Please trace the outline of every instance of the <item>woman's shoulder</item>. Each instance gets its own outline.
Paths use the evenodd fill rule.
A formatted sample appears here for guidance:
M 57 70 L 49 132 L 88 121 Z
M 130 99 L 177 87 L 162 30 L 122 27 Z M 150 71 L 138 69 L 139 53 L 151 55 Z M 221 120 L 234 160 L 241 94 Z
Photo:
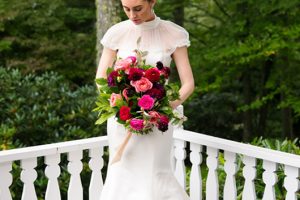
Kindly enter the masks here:
M 121 39 L 123 34 L 126 32 L 130 31 L 130 26 L 131 28 L 130 21 L 128 20 L 124 21 L 122 21 L 110 27 L 106 32 L 101 40 L 101 44 L 110 49 L 114 50 L 118 49 L 120 39 Z
M 108 29 L 107 32 L 111 32 L 120 33 L 120 31 L 123 31 L 127 29 L 130 29 L 131 25 L 130 20 L 126 20 L 115 24 Z
M 176 32 L 180 34 L 181 33 L 188 34 L 187 30 L 183 27 L 171 21 L 167 20 L 161 20 L 161 27 L 165 29 L 167 29 L 171 31 Z

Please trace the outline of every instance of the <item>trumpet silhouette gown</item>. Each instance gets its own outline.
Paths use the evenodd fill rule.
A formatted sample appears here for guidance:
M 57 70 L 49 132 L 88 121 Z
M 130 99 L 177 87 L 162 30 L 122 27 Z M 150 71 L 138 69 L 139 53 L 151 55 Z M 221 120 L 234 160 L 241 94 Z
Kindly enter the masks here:
M 189 198 L 184 190 L 177 181 L 171 168 L 170 155 L 173 142 L 173 128 L 170 124 L 168 131 L 162 133 L 156 127 L 149 135 L 139 135 L 133 134 L 128 143 L 123 153 L 121 160 L 113 164 L 108 167 L 107 175 L 101 195 L 100 200 L 188 200 Z M 148 51 L 146 58 L 146 63 L 156 66 L 156 62 L 161 61 L 165 66 L 169 66 L 171 62 L 171 56 L 177 47 L 188 46 L 190 45 L 188 33 L 181 27 L 169 21 L 162 20 L 158 17 L 151 21 L 142 23 L 141 25 L 135 25 L 129 20 L 121 22 L 111 27 L 106 33 L 101 41 L 102 45 L 113 50 L 117 50 L 117 56 L 123 58 L 134 54 L 133 50 L 137 49 L 137 41 L 140 36 L 141 38 L 139 49 L 143 51 Z M 109 118 L 107 125 L 107 130 L 109 143 L 110 161 L 112 160 L 119 146 L 123 141 L 126 135 L 126 131 L 123 126 L 116 121 L 115 118 Z

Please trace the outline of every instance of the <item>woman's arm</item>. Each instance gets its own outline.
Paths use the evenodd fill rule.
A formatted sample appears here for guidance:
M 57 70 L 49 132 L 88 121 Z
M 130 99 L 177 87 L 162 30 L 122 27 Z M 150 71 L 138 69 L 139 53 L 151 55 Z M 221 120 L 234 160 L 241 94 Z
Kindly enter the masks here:
M 182 104 L 192 93 L 194 90 L 194 80 L 192 71 L 189 60 L 188 55 L 187 47 L 179 47 L 181 48 L 177 48 L 173 54 L 173 58 L 175 62 L 178 72 L 181 84 L 181 87 L 179 91 L 180 98 L 181 99 L 170 102 L 171 107 L 174 109 L 178 106 Z
M 114 61 L 116 57 L 117 51 L 109 49 L 104 47 L 99 63 L 97 70 L 96 77 L 97 78 L 106 78 L 106 72 L 108 67 L 112 67 Z

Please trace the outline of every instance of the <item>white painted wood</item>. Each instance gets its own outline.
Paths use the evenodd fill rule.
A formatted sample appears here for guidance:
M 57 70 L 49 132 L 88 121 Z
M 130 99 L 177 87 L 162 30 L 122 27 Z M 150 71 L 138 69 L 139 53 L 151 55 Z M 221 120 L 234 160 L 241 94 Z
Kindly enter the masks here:
M 190 199 L 193 200 L 201 200 L 202 198 L 202 183 L 201 170 L 200 166 L 202 162 L 202 153 L 201 155 L 202 150 L 202 146 L 197 144 L 191 143 L 190 144 L 190 149 L 191 151 L 190 156 L 190 160 L 192 164 L 192 167 L 190 177 Z
M 45 200 L 60 200 L 61 198 L 60 190 L 58 182 L 58 178 L 60 174 L 60 165 L 59 167 L 60 159 L 60 154 L 55 154 L 53 155 L 49 155 L 45 157 L 45 163 L 47 166 L 45 170 L 45 174 L 48 179 L 48 182 L 45 196 Z
M 235 154 L 240 154 L 259 159 L 266 160 L 270 161 L 300 168 L 300 156 L 298 155 L 292 154 L 264 148 L 248 144 L 233 141 L 215 137 L 203 134 L 185 130 L 175 131 L 173 135 L 175 139 L 185 140 L 183 141 L 191 142 L 205 146 L 221 149 L 227 151 L 233 151 L 233 149 Z
M 4 151 L 0 151 L 0 163 L 4 163 L 10 161 L 14 161 L 19 160 L 36 157 L 42 157 L 47 155 L 51 155 L 59 153 L 67 153 L 72 151 L 88 149 L 92 148 L 96 148 L 100 146 L 106 146 L 108 145 L 108 141 L 107 136 L 102 136 L 100 137 L 91 138 L 64 142 L 56 143 L 44 145 L 35 146 L 9 150 Z
M 94 148 L 89 150 L 90 161 L 89 162 L 89 166 L 92 171 L 91 179 L 89 189 L 89 200 L 99 200 L 103 186 L 103 182 L 101 172 L 102 167 L 103 169 L 104 164 L 103 157 L 102 159 L 103 153 L 103 147 L 99 148 Z
M 37 197 L 34 185 L 34 181 L 35 181 L 37 177 L 37 173 L 35 169 L 34 169 L 37 165 L 37 158 L 31 158 L 29 159 L 21 160 L 21 166 L 22 170 L 20 178 L 23 183 L 24 183 L 23 188 L 22 196 L 21 200 L 37 200 Z
M 184 161 L 186 157 L 186 152 L 185 148 L 186 146 L 186 142 L 182 140 L 176 140 L 174 141 L 175 149 L 175 155 L 176 161 L 175 176 L 180 184 L 185 190 L 186 188 L 186 171 Z
M 243 169 L 243 175 L 245 179 L 245 182 L 242 197 L 243 200 L 256 200 L 256 196 L 255 187 L 254 181 L 256 177 L 256 159 L 252 157 L 244 156 L 243 158 L 243 162 L 245 165 Z
M 262 200 L 274 200 L 276 199 L 275 190 L 274 186 L 277 182 L 278 181 L 276 173 L 277 167 L 277 163 L 272 162 L 264 160 L 263 163 L 263 169 L 265 170 L 263 173 L 263 180 L 265 184 L 265 188 L 263 198 Z
M 291 166 L 285 165 L 284 172 L 286 176 L 284 180 L 284 186 L 287 191 L 286 198 L 284 199 L 289 200 L 297 200 L 296 192 L 299 190 L 300 186 L 299 179 L 298 181 L 299 173 L 299 168 L 296 168 Z
M 209 171 L 208 172 L 206 186 L 206 200 L 219 200 L 219 187 L 217 171 L 218 163 L 218 156 L 219 152 L 218 149 L 209 147 L 207 147 L 207 156 L 208 154 L 207 161 L 207 166 Z
M 223 195 L 224 200 L 236 200 L 237 198 L 237 193 L 236 184 L 235 175 L 237 171 L 236 158 L 236 154 L 232 152 L 226 151 L 224 153 L 225 162 L 224 169 L 226 173 L 226 177 L 225 184 L 224 188 Z
M 83 200 L 83 189 L 80 176 L 80 172 L 82 171 L 82 167 L 83 167 L 81 160 L 83 155 L 82 156 L 82 151 L 73 151 L 68 153 L 68 162 L 69 160 L 68 167 L 68 171 L 71 175 L 68 191 L 68 200 Z
M 12 162 L 9 162 L 5 163 L 0 163 L 0 199 L 7 200 L 12 200 L 11 194 L 9 188 L 9 187 L 12 183 L 13 180 L 12 175 L 10 172 L 12 169 Z

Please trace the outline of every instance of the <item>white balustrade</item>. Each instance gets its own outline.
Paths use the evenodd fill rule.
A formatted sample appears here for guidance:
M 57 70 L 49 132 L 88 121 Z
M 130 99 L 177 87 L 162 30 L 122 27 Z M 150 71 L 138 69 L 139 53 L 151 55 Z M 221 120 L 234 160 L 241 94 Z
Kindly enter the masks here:
M 207 147 L 207 156 L 208 154 L 207 161 L 207 166 L 209 171 L 208 172 L 206 186 L 206 200 L 218 200 L 219 198 L 219 187 L 217 171 L 218 163 L 218 153 L 219 155 L 218 149 L 210 147 Z
M 190 146 L 191 153 L 190 154 L 190 158 L 192 165 L 190 177 L 190 199 L 193 200 L 201 200 L 202 198 L 202 181 L 201 170 L 200 166 L 202 162 L 202 153 L 201 155 L 202 150 L 202 146 L 198 144 L 191 143 Z
M 175 144 L 174 142 L 175 148 L 175 152 L 176 163 L 175 172 L 175 176 L 180 184 L 185 190 L 186 187 L 186 170 L 185 166 L 184 161 L 186 157 L 186 153 L 185 149 L 186 145 L 186 142 L 182 140 L 175 140 Z
M 24 183 L 22 196 L 21 200 L 37 200 L 36 191 L 35 192 L 34 182 L 37 177 L 37 173 L 34 168 L 37 166 L 37 158 L 31 158 L 27 159 L 21 160 L 21 169 L 22 167 L 21 178 L 22 182 Z
M 61 198 L 59 185 L 57 180 L 60 174 L 60 165 L 59 167 L 60 159 L 60 154 L 56 154 L 52 155 L 49 155 L 45 157 L 45 163 L 47 166 L 45 170 L 45 174 L 48 179 L 48 183 L 45 196 L 45 200 L 60 200 Z
M 251 157 L 245 156 L 244 155 L 243 162 L 245 165 L 243 169 L 243 175 L 245 179 L 245 181 L 243 193 L 243 200 L 255 200 L 256 198 L 255 185 L 254 181 L 256 177 L 256 159 Z
M 0 196 L 0 200 L 12 200 L 12 198 L 10 192 L 9 187 L 12 183 L 12 174 L 10 172 L 12 169 L 12 162 L 8 162 L 6 163 L 0 163 Z
M 277 185 L 277 166 L 280 165 L 284 166 L 284 187 L 286 190 L 285 200 L 297 200 L 299 197 L 299 180 L 300 156 L 272 150 L 205 135 L 185 130 L 181 127 L 175 128 L 174 135 L 174 153 L 170 159 L 174 163 L 175 169 L 174 174 L 184 189 L 186 186 L 186 168 L 185 164 L 186 154 L 186 147 L 190 147 L 190 152 L 189 156 L 191 164 L 190 182 L 190 200 L 199 200 L 203 199 L 202 194 L 206 194 L 205 199 L 210 200 L 216 200 L 220 198 L 219 193 L 218 170 L 222 171 L 222 162 L 219 163 L 219 152 L 224 152 L 224 170 L 226 174 L 226 178 L 224 188 L 220 188 L 223 192 L 223 199 L 228 200 L 233 200 L 237 199 L 237 187 L 236 178 L 245 180 L 242 186 L 238 185 L 243 190 L 241 195 L 243 200 L 255 200 L 259 198 L 266 200 L 278 199 L 275 195 L 274 189 Z M 38 158 L 44 158 L 46 166 L 44 175 L 48 178 L 47 188 L 45 192 L 45 200 L 54 200 L 61 200 L 61 193 L 58 182 L 60 174 L 60 167 L 64 167 L 64 162 L 60 163 L 60 156 L 64 154 L 68 154 L 68 171 L 71 175 L 69 184 L 68 195 L 69 200 L 83 200 L 83 190 L 80 176 L 83 166 L 82 159 L 84 150 L 89 150 L 89 155 L 90 159 L 88 165 L 91 170 L 91 178 L 89 188 L 89 200 L 98 200 L 103 187 L 102 172 L 104 161 L 102 157 L 104 152 L 104 146 L 108 145 L 107 136 L 102 137 L 67 142 L 3 151 L 0 152 L 0 200 L 11 200 L 12 196 L 10 191 L 13 179 L 12 174 L 17 175 L 13 170 L 19 167 L 11 167 L 17 165 L 15 161 L 21 161 L 21 173 L 20 178 L 23 184 L 22 200 L 33 200 L 37 199 L 34 183 L 37 178 L 37 174 L 36 170 Z M 262 177 L 265 184 L 263 197 L 256 197 L 255 187 L 257 160 L 262 161 L 264 171 Z M 202 192 L 202 183 L 201 168 L 206 167 L 208 174 L 206 178 L 206 191 Z M 206 149 L 207 158 L 206 163 L 202 163 L 202 149 Z M 238 167 L 242 167 L 242 178 L 237 171 L 237 163 L 244 162 Z M 40 199 L 42 194 L 37 194 Z M 242 160 L 237 160 L 242 156 Z
M 100 198 L 101 192 L 103 187 L 103 183 L 101 171 L 104 165 L 104 162 L 102 158 L 103 154 L 103 147 L 101 148 L 97 148 L 91 149 L 89 150 L 89 154 L 90 158 L 91 158 L 89 162 L 89 166 L 92 171 L 91 179 L 89 189 L 89 200 L 99 200 Z
M 274 185 L 276 184 L 277 180 L 277 176 L 275 172 L 276 172 L 277 168 L 277 163 L 272 162 L 264 160 L 263 163 L 263 169 L 265 170 L 263 174 L 263 180 L 266 186 L 265 187 L 264 193 L 263 200 L 275 200 L 276 198 Z
M 68 170 L 71 175 L 70 182 L 68 190 L 68 200 L 83 200 L 83 190 L 80 175 L 81 170 L 82 172 L 82 165 L 83 167 L 81 160 L 83 156 L 82 153 L 82 151 L 78 150 L 80 151 L 73 151 L 68 153 L 68 162 L 69 160 L 68 166 Z
M 287 191 L 286 198 L 286 200 L 296 200 L 298 199 L 296 195 L 296 193 L 299 189 L 299 184 L 300 186 L 299 179 L 299 168 L 294 167 L 287 165 L 285 165 L 285 169 L 284 170 L 286 177 L 284 180 L 284 186 Z
M 224 152 L 225 164 L 224 169 L 226 173 L 226 177 L 225 184 L 224 188 L 223 195 L 224 200 L 236 200 L 237 198 L 237 193 L 236 186 L 235 175 L 237 171 L 236 158 L 236 154 L 232 152 L 226 151 Z

